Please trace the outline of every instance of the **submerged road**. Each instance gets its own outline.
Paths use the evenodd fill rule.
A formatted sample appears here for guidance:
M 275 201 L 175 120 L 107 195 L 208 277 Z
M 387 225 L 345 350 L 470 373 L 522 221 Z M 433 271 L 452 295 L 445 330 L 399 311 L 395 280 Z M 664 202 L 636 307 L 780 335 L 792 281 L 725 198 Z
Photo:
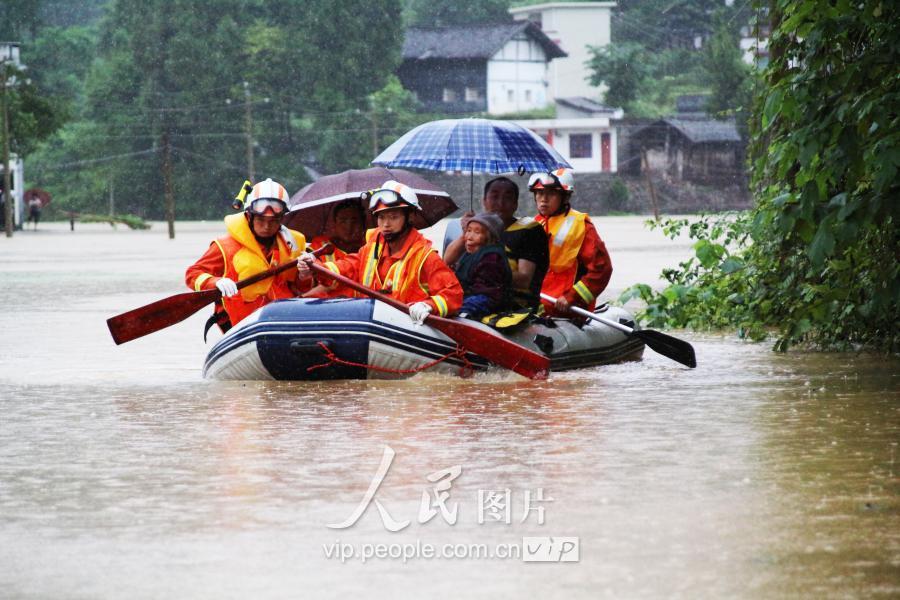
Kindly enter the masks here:
M 642 362 L 556 374 L 542 383 L 494 373 L 466 380 L 424 374 L 407 381 L 301 383 L 207 382 L 199 374 L 208 345 L 201 340 L 206 310 L 181 324 L 117 348 L 108 336 L 105 318 L 183 290 L 182 272 L 222 230 L 219 223 L 178 223 L 176 240 L 168 241 L 161 223 L 146 232 L 51 223 L 0 241 L 0 558 L 0 598 L 334 598 L 359 597 L 556 598 L 888 597 L 900 595 L 900 450 L 900 359 L 873 355 L 772 353 L 768 344 L 744 344 L 730 335 L 675 333 L 695 344 L 699 367 L 690 371 L 648 350 Z M 654 283 L 661 268 L 688 257 L 690 243 L 645 231 L 640 216 L 597 219 L 616 268 L 607 299 L 634 282 Z M 349 528 L 328 528 L 351 521 L 380 467 L 387 467 L 373 502 Z

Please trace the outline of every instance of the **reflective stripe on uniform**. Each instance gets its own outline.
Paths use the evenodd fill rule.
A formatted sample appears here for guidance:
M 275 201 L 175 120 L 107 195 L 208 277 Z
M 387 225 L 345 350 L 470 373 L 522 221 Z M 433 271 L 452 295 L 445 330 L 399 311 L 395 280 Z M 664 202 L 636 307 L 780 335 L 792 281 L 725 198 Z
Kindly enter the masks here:
M 573 287 L 573 288 L 585 302 L 588 306 L 594 301 L 595 297 L 588 288 L 582 281 L 578 281 Z
M 563 246 L 570 231 L 575 222 L 575 215 L 568 215 L 562 225 L 557 232 L 553 239 L 553 245 L 559 247 Z
M 444 317 L 449 313 L 447 302 L 441 295 L 437 295 L 429 297 L 434 303 L 438 310 L 439 316 Z
M 194 285 L 194 291 L 200 291 L 204 282 L 209 279 L 213 278 L 213 274 L 205 273 L 200 274 L 195 280 Z

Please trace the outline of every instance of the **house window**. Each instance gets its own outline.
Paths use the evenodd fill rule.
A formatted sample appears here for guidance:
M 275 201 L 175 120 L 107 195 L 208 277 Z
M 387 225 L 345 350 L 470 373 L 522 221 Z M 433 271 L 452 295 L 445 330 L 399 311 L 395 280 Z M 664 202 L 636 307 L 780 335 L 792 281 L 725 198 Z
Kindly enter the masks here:
M 526 103 L 530 103 L 532 100 L 532 94 L 531 90 L 525 90 L 524 94 Z
M 577 158 L 592 158 L 592 134 L 586 133 L 588 134 L 571 134 L 569 137 L 569 157 L 574 159 Z
M 515 98 L 515 94 L 514 90 L 510 89 L 508 90 L 507 91 L 507 101 L 511 103 L 512 102 L 514 102 Z
M 457 101 L 458 97 L 457 91 L 450 88 L 443 88 L 443 94 L 442 98 L 444 103 L 451 103 Z
M 479 88 L 469 87 L 465 87 L 465 102 L 475 102 L 481 100 L 482 98 Z

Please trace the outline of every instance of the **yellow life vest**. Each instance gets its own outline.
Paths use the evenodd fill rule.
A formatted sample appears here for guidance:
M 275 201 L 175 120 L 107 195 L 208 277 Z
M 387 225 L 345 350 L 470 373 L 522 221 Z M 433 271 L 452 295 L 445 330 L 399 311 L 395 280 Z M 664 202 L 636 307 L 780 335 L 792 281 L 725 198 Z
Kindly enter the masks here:
M 229 237 L 241 246 L 233 252 L 225 250 L 220 239 L 216 241 L 226 259 L 226 273 L 233 273 L 235 280 L 241 280 L 298 257 L 306 248 L 305 236 L 301 233 L 282 226 L 276 236 L 277 249 L 272 254 L 271 260 L 267 259 L 251 230 L 249 222 L 243 213 L 226 216 L 225 222 Z M 268 278 L 240 290 L 241 296 L 246 302 L 251 302 L 268 293 L 274 282 L 275 278 Z
M 566 214 L 553 216 L 546 220 L 546 229 L 549 235 L 549 251 L 550 257 L 549 270 L 556 272 L 568 271 L 576 262 L 586 231 L 585 223 L 587 215 L 578 211 L 570 209 Z
M 378 235 L 377 229 L 367 231 L 367 242 L 360 251 L 363 268 L 361 283 L 367 287 L 378 290 L 389 290 L 390 295 L 403 302 L 410 302 L 427 298 L 429 291 L 427 285 L 421 282 L 420 273 L 430 252 L 436 252 L 425 238 L 414 229 L 408 235 L 416 235 L 420 238 L 414 241 L 403 258 L 392 265 L 383 281 L 378 271 L 378 261 L 385 251 L 387 245 Z

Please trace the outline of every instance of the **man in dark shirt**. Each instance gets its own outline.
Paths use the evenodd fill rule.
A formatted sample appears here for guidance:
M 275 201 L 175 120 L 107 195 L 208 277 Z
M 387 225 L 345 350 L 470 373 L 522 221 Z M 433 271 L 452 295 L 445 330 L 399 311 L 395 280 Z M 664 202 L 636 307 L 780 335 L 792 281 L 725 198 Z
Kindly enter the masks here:
M 542 225 L 530 217 L 515 218 L 515 213 L 518 207 L 518 186 L 508 177 L 497 177 L 487 182 L 484 189 L 483 206 L 485 211 L 498 215 L 503 221 L 506 228 L 501 237 L 506 249 L 512 275 L 512 302 L 520 306 L 534 306 L 538 304 L 541 286 L 549 264 L 549 247 L 546 234 Z M 465 251 L 463 236 L 446 245 L 443 258 L 449 264 L 456 263 Z M 463 227 L 472 215 L 468 213 L 462 217 Z

